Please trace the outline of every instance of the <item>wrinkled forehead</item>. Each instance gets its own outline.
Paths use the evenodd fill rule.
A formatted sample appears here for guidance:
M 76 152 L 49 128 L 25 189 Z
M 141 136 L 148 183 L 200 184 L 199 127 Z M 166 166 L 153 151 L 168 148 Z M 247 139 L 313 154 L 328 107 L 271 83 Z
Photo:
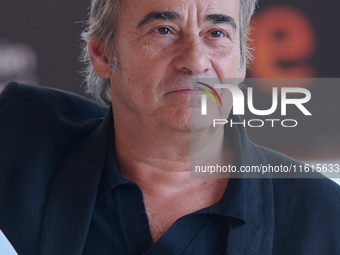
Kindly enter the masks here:
M 172 21 L 177 20 L 181 22 L 190 22 L 199 24 L 206 22 L 223 22 L 230 21 L 230 24 L 238 28 L 239 20 L 239 0 L 123 0 L 121 11 L 122 19 L 126 19 L 143 24 L 158 19 L 170 20 Z M 173 15 L 164 16 L 162 17 L 161 13 L 172 13 Z M 160 14 L 158 16 L 153 14 Z

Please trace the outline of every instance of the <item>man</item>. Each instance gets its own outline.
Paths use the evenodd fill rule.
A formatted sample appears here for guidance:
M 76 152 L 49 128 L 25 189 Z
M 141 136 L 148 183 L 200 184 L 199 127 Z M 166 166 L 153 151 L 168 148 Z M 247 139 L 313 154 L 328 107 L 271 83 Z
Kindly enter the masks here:
M 5 89 L 0 98 L 0 138 L 1 142 L 0 179 L 0 227 L 20 254 L 285 254 L 340 254 L 340 244 L 338 234 L 340 227 L 339 214 L 340 191 L 337 185 L 326 179 L 266 179 L 190 178 L 191 166 L 215 163 L 222 165 L 299 164 L 285 156 L 257 146 L 248 141 L 242 128 L 212 128 L 210 120 L 216 116 L 228 116 L 231 110 L 230 95 L 224 91 L 218 91 L 225 105 L 211 110 L 208 121 L 201 116 L 199 100 L 202 94 L 190 81 L 194 79 L 244 79 L 247 59 L 246 35 L 255 0 L 217 0 L 205 1 L 183 0 L 158 1 L 142 0 L 93 0 L 89 28 L 84 34 L 86 42 L 85 59 L 88 63 L 88 89 L 96 98 L 112 105 L 108 109 L 74 95 L 59 91 L 12 84 Z

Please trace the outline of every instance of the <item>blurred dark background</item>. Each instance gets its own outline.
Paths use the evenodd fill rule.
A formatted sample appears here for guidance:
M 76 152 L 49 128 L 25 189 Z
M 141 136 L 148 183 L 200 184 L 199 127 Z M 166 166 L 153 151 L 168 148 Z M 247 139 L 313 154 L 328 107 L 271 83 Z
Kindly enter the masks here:
M 31 1 L 19 0 L 13 0 L 9 1 L 1 1 L 0 6 L 0 52 L 8 52 L 11 44 L 12 50 L 10 56 L 11 60 L 4 61 L 5 59 L 0 54 L 0 70 L 7 69 L 28 72 L 36 79 L 28 79 L 28 82 L 32 84 L 63 89 L 80 94 L 84 94 L 81 85 L 83 80 L 79 72 L 82 67 L 78 60 L 80 53 L 80 34 L 84 26 L 80 23 L 86 20 L 90 0 L 86 1 L 75 0 L 71 1 L 63 0 L 35 0 Z M 29 48 L 35 53 L 36 67 L 31 70 L 24 69 L 18 62 L 27 60 L 27 53 L 22 48 Z M 21 82 L 25 80 L 18 71 L 16 75 L 7 75 L 1 72 L 1 82 L 17 79 Z M 15 54 L 21 49 L 22 57 Z

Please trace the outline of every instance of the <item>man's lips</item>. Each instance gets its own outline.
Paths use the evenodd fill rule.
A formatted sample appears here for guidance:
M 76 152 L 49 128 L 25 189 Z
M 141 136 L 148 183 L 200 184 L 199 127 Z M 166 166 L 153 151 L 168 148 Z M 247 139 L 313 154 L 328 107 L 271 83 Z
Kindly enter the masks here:
M 201 90 L 197 89 L 191 89 L 185 88 L 183 89 L 177 89 L 166 93 L 166 94 L 175 93 L 193 94 L 200 94 L 205 93 Z

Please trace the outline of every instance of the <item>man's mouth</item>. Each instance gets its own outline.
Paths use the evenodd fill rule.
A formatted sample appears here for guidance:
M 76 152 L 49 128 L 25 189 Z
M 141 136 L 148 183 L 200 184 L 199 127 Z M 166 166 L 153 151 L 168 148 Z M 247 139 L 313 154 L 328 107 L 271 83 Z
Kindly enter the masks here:
M 195 89 L 186 88 L 182 89 L 178 89 L 171 91 L 165 94 L 176 93 L 191 94 L 200 94 L 205 93 L 201 90 L 199 89 Z

